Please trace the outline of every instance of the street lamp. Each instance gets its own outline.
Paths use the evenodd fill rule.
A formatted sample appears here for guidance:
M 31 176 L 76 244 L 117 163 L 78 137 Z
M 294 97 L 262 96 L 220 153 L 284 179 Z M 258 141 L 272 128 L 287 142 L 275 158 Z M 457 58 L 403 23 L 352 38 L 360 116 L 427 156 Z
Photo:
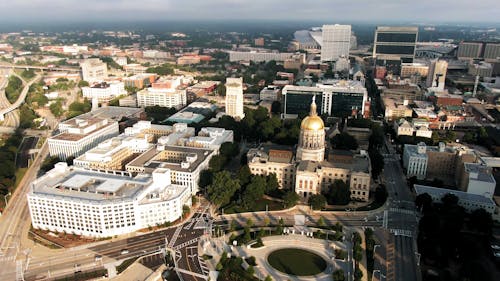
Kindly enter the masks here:
M 6 209 L 8 201 L 7 199 L 7 196 L 11 196 L 11 192 L 7 193 L 9 194 L 4 195 L 5 207 Z
M 372 279 L 375 275 L 375 272 L 378 272 L 379 274 L 380 279 L 379 277 L 380 281 L 381 279 L 382 278 L 386 279 L 386 276 L 382 274 L 380 270 L 373 270 L 372 275 Z
M 373 256 L 375 259 L 375 251 L 377 247 L 381 247 L 379 246 L 381 245 L 378 244 L 374 245 L 373 252 Z

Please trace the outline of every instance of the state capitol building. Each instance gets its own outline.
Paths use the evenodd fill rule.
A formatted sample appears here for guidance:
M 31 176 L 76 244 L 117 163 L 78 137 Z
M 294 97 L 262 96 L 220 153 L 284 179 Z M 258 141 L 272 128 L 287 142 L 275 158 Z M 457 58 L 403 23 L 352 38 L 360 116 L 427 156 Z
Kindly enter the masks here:
M 368 201 L 369 197 L 371 178 L 370 160 L 368 154 L 363 151 L 359 154 L 355 154 L 350 151 L 332 149 L 326 145 L 326 132 L 323 120 L 317 114 L 317 107 L 313 96 L 309 115 L 302 122 L 296 152 L 292 147 L 270 144 L 264 144 L 254 149 L 250 149 L 247 155 L 249 168 L 252 174 L 259 175 L 268 175 L 275 172 L 281 188 L 293 190 L 305 200 L 311 195 L 326 191 L 335 180 L 339 179 L 349 184 L 352 200 Z

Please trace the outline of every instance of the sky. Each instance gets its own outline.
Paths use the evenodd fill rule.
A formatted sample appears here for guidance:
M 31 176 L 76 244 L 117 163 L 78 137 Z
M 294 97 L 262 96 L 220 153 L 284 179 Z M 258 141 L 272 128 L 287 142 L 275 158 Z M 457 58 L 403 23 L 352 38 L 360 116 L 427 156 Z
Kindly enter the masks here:
M 496 23 L 500 22 L 500 2 L 495 0 L 317 0 L 0 0 L 0 22 L 22 23 L 24 22 L 77 21 L 89 22 L 98 21 L 156 21 L 183 20 L 187 21 L 220 20 L 266 20 L 289 21 L 322 21 L 326 23 L 347 22 L 392 22 L 396 21 L 407 22 L 435 23 L 486 22 Z

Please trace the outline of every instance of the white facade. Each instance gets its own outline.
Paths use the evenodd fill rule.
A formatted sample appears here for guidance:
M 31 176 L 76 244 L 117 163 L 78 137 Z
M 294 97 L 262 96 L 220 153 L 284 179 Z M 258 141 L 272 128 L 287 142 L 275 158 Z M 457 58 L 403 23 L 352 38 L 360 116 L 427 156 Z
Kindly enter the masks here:
M 191 194 L 188 188 L 171 184 L 169 169 L 157 169 L 150 175 L 140 175 L 134 178 L 126 173 L 105 173 L 73 167 L 69 167 L 64 163 L 58 163 L 55 168 L 31 184 L 31 189 L 27 196 L 33 228 L 52 231 L 63 232 L 92 237 L 107 237 L 124 234 L 178 219 L 182 214 L 183 205 L 191 206 Z
M 97 58 L 93 58 L 91 59 L 87 59 L 83 61 L 80 65 L 82 70 L 82 79 L 90 83 L 102 82 L 102 81 L 108 77 L 107 68 L 107 64 L 101 61 L 101 60 Z
M 185 145 L 188 146 L 206 148 L 214 150 L 218 153 L 221 145 L 226 142 L 233 143 L 234 139 L 233 132 L 232 130 L 226 130 L 223 128 L 207 127 L 203 127 L 200 131 L 197 136 L 194 136 L 187 139 Z
M 199 190 L 199 176 L 202 170 L 208 169 L 210 160 L 215 153 L 213 150 L 197 148 L 174 146 L 169 146 L 158 144 L 158 146 L 147 151 L 140 155 L 125 166 L 126 171 L 133 173 L 150 173 L 158 167 L 169 169 L 172 183 L 187 187 L 194 196 Z
M 341 56 L 345 57 L 349 56 L 350 43 L 351 37 L 351 25 L 323 25 L 322 32 L 321 61 L 335 61 Z
M 100 118 L 79 118 L 77 117 L 60 124 L 58 128 L 60 133 L 48 139 L 49 151 L 50 155 L 59 157 L 60 160 L 65 160 L 69 157 L 76 157 L 80 155 L 105 140 L 118 135 L 119 131 L 118 122 Z
M 404 147 L 403 160 L 403 165 L 406 170 L 407 177 L 411 177 L 415 176 L 419 179 L 425 179 L 427 171 L 428 157 L 426 151 L 426 146 L 424 143 L 420 143 L 417 145 L 410 145 L 406 144 Z
M 92 99 L 96 98 L 100 102 L 107 102 L 115 98 L 123 95 L 127 95 L 127 91 L 125 89 L 123 82 L 114 82 L 110 83 L 102 83 L 88 87 L 82 87 L 82 93 L 85 98 Z
M 490 198 L 485 197 L 480 195 L 472 194 L 465 192 L 454 190 L 421 185 L 413 185 L 417 195 L 426 193 L 430 195 L 434 202 L 441 202 L 442 197 L 443 197 L 447 194 L 452 194 L 458 197 L 458 205 L 461 206 L 469 212 L 479 209 L 483 209 L 490 214 L 494 214 L 496 209 L 496 205 L 494 201 Z
M 448 62 L 444 60 L 440 60 L 436 59 L 430 62 L 429 71 L 426 82 L 427 86 L 428 87 L 432 88 L 436 91 L 444 91 L 445 82 L 448 65 Z
M 243 119 L 245 115 L 243 105 L 244 100 L 243 95 L 243 78 L 227 78 L 226 83 L 225 110 L 226 114 L 236 119 Z
M 139 107 L 155 106 L 156 105 L 169 108 L 173 107 L 177 109 L 181 108 L 187 104 L 186 90 L 174 90 L 158 88 L 148 88 L 137 92 L 137 103 Z

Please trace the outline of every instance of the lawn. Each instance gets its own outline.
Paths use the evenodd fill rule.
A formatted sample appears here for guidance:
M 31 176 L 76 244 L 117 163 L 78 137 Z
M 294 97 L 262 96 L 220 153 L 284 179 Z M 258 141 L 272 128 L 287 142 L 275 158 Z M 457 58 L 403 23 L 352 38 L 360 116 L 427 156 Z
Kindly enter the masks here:
M 273 252 L 268 256 L 268 261 L 271 266 L 280 271 L 289 274 L 299 276 L 306 276 L 315 275 L 324 271 L 327 265 L 325 260 L 318 255 L 309 251 L 304 250 L 295 248 L 289 248 L 285 249 L 280 249 Z
M 14 185 L 16 188 L 24 176 L 28 168 L 18 168 L 15 175 L 16 180 L 15 181 L 15 185 Z

